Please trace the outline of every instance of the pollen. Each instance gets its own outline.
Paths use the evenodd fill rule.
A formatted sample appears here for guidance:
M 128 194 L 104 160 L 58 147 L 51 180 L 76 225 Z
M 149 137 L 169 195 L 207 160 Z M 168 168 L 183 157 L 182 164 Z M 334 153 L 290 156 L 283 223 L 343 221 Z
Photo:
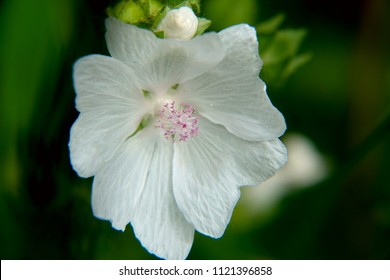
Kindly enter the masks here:
M 156 127 L 163 129 L 163 135 L 166 139 L 171 140 L 174 142 L 177 140 L 179 141 L 186 142 L 191 138 L 199 135 L 199 127 L 197 126 L 199 119 L 194 108 L 188 104 L 182 104 L 177 108 L 174 100 L 165 104 L 160 111 L 159 117 L 156 123 Z

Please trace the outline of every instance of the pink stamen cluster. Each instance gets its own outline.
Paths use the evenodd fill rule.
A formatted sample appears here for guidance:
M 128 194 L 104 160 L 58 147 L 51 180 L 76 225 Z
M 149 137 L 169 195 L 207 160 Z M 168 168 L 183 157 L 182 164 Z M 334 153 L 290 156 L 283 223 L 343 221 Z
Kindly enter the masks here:
M 181 110 L 176 109 L 175 105 L 175 101 L 165 103 L 161 109 L 159 118 L 156 123 L 156 127 L 160 128 L 164 130 L 164 137 L 173 141 L 177 138 L 181 141 L 187 142 L 189 138 L 199 135 L 199 128 L 197 125 L 199 118 L 195 114 L 195 109 L 191 105 L 185 104 L 181 104 Z

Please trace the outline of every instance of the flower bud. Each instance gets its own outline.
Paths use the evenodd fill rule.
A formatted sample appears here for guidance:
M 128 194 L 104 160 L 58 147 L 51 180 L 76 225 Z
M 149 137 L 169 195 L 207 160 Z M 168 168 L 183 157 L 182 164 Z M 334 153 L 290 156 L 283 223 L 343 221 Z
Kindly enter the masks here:
M 198 24 L 198 19 L 192 10 L 188 7 L 180 7 L 182 8 L 170 10 L 167 14 L 162 20 L 156 29 L 164 31 L 165 38 L 172 38 L 188 40 L 192 38 L 195 34 L 197 30 Z

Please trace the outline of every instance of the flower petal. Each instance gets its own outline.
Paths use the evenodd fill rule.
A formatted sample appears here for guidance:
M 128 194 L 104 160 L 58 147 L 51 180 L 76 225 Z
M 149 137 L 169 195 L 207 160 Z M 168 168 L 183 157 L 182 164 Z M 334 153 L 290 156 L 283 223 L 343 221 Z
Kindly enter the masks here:
M 219 33 L 226 55 L 222 62 L 212 70 L 192 80 L 187 81 L 180 88 L 183 100 L 191 104 L 197 109 L 198 113 L 206 117 L 213 122 L 223 125 L 233 134 L 250 141 L 261 141 L 273 139 L 282 135 L 286 128 L 283 116 L 271 103 L 266 93 L 266 86 L 258 77 L 262 62 L 258 54 L 258 46 L 255 29 L 247 25 L 243 24 L 228 28 Z
M 74 84 L 77 95 L 76 100 L 76 107 L 81 113 L 71 130 L 69 147 L 71 160 L 73 167 L 81 177 L 88 177 L 95 174 L 102 162 L 109 160 L 121 143 L 136 130 L 142 118 L 146 111 L 145 101 L 141 91 L 134 83 L 131 78 L 133 73 L 126 65 L 112 58 L 98 55 L 92 55 L 80 59 L 74 66 Z
M 239 187 L 246 185 L 256 185 L 268 178 L 287 161 L 287 152 L 285 146 L 278 140 L 259 142 L 250 142 L 237 137 L 229 132 L 223 127 L 213 123 L 204 118 L 199 119 L 199 136 L 193 138 L 187 143 L 178 143 L 174 145 L 173 178 L 174 194 L 179 207 L 188 221 L 195 226 L 195 229 L 204 234 L 217 238 L 221 236 L 230 220 L 233 209 L 240 195 Z
M 210 33 L 185 41 L 174 39 L 159 39 L 150 31 L 125 23 L 113 18 L 107 18 L 106 23 L 107 31 L 106 38 L 108 49 L 111 55 L 115 58 L 125 63 L 134 69 L 137 69 L 137 78 L 145 90 L 156 91 L 164 91 L 177 84 L 198 76 L 216 66 L 223 59 L 224 54 L 220 37 L 215 33 Z
M 136 236 L 148 251 L 160 257 L 170 259 L 184 259 L 188 254 L 192 245 L 194 234 L 194 227 L 187 222 L 178 208 L 174 198 L 172 184 L 172 144 L 166 141 L 152 126 L 140 131 L 134 136 L 129 138 L 113 159 L 105 164 L 96 175 L 93 183 L 92 204 L 94 215 L 103 219 L 110 220 L 114 228 L 124 230 L 127 224 L 131 222 Z

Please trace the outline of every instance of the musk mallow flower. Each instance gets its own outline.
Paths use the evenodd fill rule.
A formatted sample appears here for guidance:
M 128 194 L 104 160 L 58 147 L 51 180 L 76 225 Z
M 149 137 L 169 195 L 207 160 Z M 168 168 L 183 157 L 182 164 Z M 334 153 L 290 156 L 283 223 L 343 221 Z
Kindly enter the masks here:
M 230 220 L 234 208 L 239 198 L 241 186 L 258 184 L 273 175 L 288 160 L 285 147 L 278 138 L 285 132 L 285 122 L 283 116 L 271 103 L 265 91 L 265 85 L 259 77 L 262 62 L 258 53 L 258 46 L 255 29 L 245 24 L 233 26 L 218 33 L 206 33 L 189 40 L 159 39 L 150 31 L 124 23 L 109 17 L 106 21 L 106 41 L 111 56 L 91 55 L 79 59 L 74 65 L 74 83 L 76 94 L 76 108 L 81 113 L 71 129 L 69 146 L 72 166 L 82 178 L 94 176 L 92 192 L 92 209 L 96 217 L 110 221 L 115 229 L 124 230 L 127 224 L 131 224 L 138 239 L 149 252 L 166 259 L 185 259 L 192 245 L 195 230 L 205 235 L 217 238 L 222 236 Z

